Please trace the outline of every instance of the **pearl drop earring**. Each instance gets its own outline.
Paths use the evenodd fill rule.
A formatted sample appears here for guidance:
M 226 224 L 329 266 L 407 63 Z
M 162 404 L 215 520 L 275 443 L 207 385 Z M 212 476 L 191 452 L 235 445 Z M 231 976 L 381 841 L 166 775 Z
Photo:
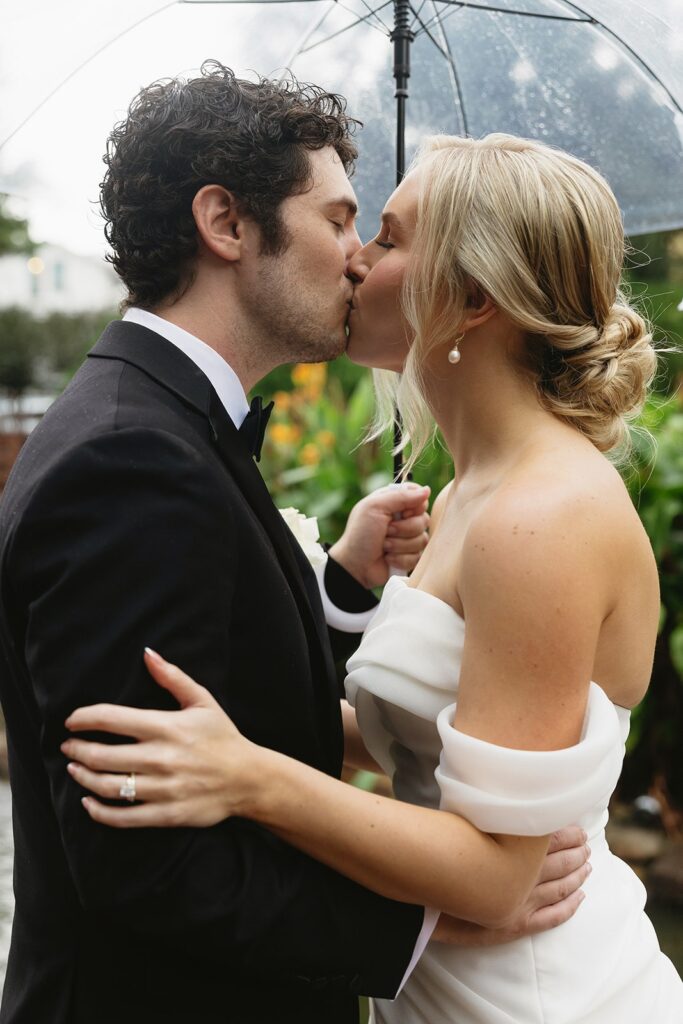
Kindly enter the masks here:
M 464 335 L 460 335 L 456 340 L 454 347 L 449 351 L 448 355 L 448 359 L 449 363 L 453 364 L 457 364 L 461 358 L 461 354 L 459 348 L 459 344 L 463 339 Z

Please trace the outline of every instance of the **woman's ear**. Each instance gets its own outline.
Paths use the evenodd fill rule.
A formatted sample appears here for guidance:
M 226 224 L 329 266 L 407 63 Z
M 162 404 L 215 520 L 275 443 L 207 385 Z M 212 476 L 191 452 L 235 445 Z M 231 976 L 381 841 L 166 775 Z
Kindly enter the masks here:
M 204 244 L 214 255 L 228 262 L 236 262 L 241 258 L 242 249 L 244 218 L 233 193 L 216 183 L 202 187 L 196 194 L 192 204 L 192 210 L 198 232 Z
M 493 301 L 476 282 L 471 281 L 468 286 L 468 295 L 464 318 L 461 325 L 461 330 L 465 332 L 471 329 L 482 325 L 498 313 L 497 307 Z

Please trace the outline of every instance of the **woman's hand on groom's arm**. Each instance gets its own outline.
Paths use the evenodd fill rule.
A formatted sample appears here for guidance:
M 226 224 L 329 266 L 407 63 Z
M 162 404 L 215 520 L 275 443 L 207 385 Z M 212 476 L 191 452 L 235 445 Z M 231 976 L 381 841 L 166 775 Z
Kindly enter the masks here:
M 360 500 L 351 511 L 343 535 L 330 550 L 330 555 L 367 589 L 387 583 L 392 567 L 406 574 L 413 570 L 428 541 L 429 515 L 427 511 L 430 489 L 411 482 L 383 487 Z
M 579 827 L 568 827 L 553 834 L 537 883 L 523 906 L 503 928 L 487 928 L 442 914 L 433 933 L 433 941 L 462 946 L 487 946 L 498 945 L 555 928 L 569 920 L 578 910 L 585 896 L 581 888 L 592 870 L 589 862 L 590 850 L 585 841 L 585 834 Z

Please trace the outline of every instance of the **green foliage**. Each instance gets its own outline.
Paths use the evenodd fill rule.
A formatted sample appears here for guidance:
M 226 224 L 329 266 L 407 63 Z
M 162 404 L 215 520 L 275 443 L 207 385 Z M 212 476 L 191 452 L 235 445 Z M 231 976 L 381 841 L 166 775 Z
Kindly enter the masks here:
M 94 312 L 85 312 L 76 314 L 52 313 L 39 323 L 40 343 L 40 351 L 50 372 L 60 377 L 62 386 L 71 378 L 110 320 L 117 318 L 116 311 L 105 310 Z
M 43 319 L 37 319 L 30 312 L 18 307 L 0 308 L 0 387 L 13 397 L 18 397 L 31 387 L 53 387 L 58 390 L 64 387 L 97 339 L 105 325 L 117 315 L 112 311 L 72 314 L 54 313 Z
M 34 251 L 35 245 L 30 238 L 27 221 L 13 216 L 6 211 L 6 195 L 0 193 L 0 256 L 10 254 L 29 254 Z
M 375 405 L 371 374 L 343 359 L 327 367 L 322 364 L 290 367 L 290 390 L 272 390 L 273 377 L 266 378 L 257 389 L 267 398 L 274 397 L 276 406 L 264 447 L 261 469 L 276 503 L 281 507 L 293 505 L 307 515 L 318 517 L 322 538 L 333 541 L 340 535 L 351 508 L 360 498 L 391 481 L 391 436 L 387 436 L 365 443 L 361 441 L 372 421 Z M 430 484 L 434 496 L 452 476 L 451 462 L 441 446 L 436 445 L 427 452 L 414 474 L 417 482 Z
M 26 311 L 17 307 L 0 309 L 0 388 L 4 389 L 11 397 L 17 398 L 34 383 L 35 362 L 39 346 L 40 333 L 38 322 Z
M 641 419 L 643 431 L 635 433 L 633 463 L 628 484 L 635 504 L 650 539 L 659 568 L 662 606 L 652 680 L 646 699 L 634 712 L 629 754 L 622 779 L 622 788 L 629 797 L 653 787 L 678 807 L 683 806 L 683 763 L 680 757 L 680 744 L 683 733 L 683 407 L 677 397 L 652 396 Z

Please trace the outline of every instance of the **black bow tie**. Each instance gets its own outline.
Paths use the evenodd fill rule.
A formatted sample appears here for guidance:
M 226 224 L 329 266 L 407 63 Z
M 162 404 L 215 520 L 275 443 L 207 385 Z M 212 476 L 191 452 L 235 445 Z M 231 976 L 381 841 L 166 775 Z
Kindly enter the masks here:
M 250 409 L 239 430 L 256 461 L 260 461 L 262 446 L 267 424 L 274 405 L 272 401 L 263 408 L 263 401 L 261 396 L 255 396 L 252 400 Z

